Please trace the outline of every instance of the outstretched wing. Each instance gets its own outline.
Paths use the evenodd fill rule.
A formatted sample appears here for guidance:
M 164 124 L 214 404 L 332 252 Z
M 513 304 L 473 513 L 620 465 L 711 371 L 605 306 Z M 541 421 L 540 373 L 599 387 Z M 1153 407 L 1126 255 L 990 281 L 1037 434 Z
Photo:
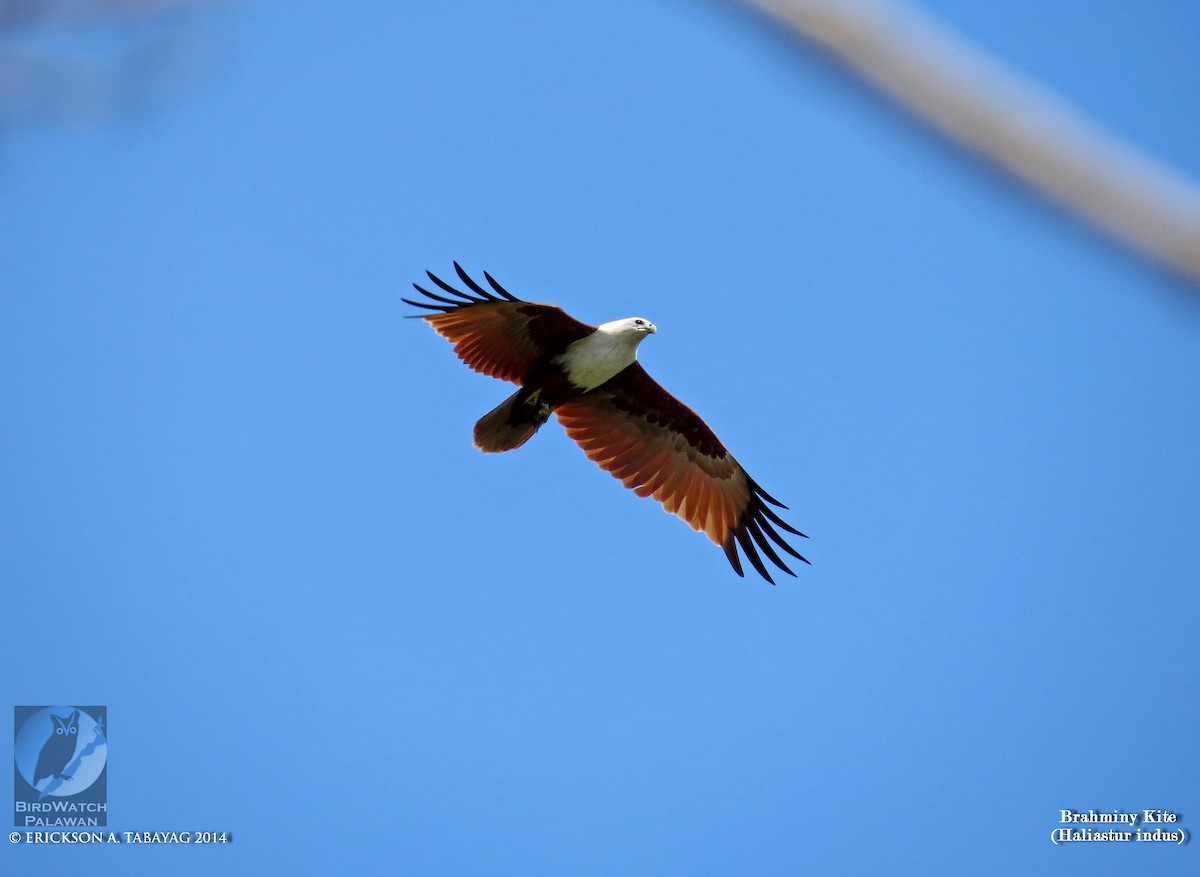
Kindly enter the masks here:
M 759 552 L 784 571 L 794 575 L 779 555 L 776 547 L 802 561 L 809 562 L 787 543 L 775 528 L 800 536 L 804 535 L 783 521 L 769 505 L 786 508 L 755 483 L 697 414 L 662 388 L 635 362 L 603 385 L 555 410 L 559 421 L 588 457 L 641 497 L 650 496 L 722 547 L 736 573 L 744 575 L 737 545 L 765 580 L 774 583 Z
M 455 353 L 472 369 L 510 382 L 520 382 L 534 364 L 547 351 L 564 349 L 567 345 L 592 333 L 595 328 L 572 318 L 556 306 L 525 302 L 512 295 L 484 271 L 484 276 L 491 287 L 491 291 L 479 285 L 455 262 L 454 267 L 459 277 L 471 292 L 462 292 L 428 271 L 429 278 L 445 295 L 432 292 L 417 284 L 413 284 L 429 301 L 402 300 L 408 304 L 439 313 L 418 316 L 454 345 Z

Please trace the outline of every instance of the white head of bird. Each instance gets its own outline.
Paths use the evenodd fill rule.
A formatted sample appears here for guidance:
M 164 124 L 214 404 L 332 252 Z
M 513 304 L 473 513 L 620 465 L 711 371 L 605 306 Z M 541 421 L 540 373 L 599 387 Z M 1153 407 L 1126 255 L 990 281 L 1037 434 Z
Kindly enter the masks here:
M 603 323 L 591 334 L 569 345 L 560 358 L 568 378 L 575 386 L 588 390 L 600 385 L 636 361 L 637 346 L 649 335 L 657 332 L 657 328 L 648 320 L 639 316 Z

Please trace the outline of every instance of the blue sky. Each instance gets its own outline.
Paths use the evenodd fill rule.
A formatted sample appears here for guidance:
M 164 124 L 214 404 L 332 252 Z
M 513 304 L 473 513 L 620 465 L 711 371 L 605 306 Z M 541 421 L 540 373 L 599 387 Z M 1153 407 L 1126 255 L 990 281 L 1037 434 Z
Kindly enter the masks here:
M 6 873 L 85 867 L 92 873 L 719 874 L 876 873 L 1195 874 L 1197 845 L 1051 845 L 1060 810 L 1169 808 L 1200 829 L 1196 680 L 1200 291 L 1122 250 L 918 125 L 817 53 L 799 47 L 735 5 L 716 3 L 255 3 L 202 20 L 182 81 L 112 119 L 9 125 L 0 139 L 0 542 L 9 630 L 1 646 L 4 704 L 103 704 L 109 708 L 109 823 L 118 830 L 226 830 L 237 839 L 226 849 L 0 847 Z M 455 259 L 526 298 L 556 303 L 586 322 L 645 315 L 660 328 L 640 349 L 649 373 L 703 415 L 764 488 L 788 504 L 813 565 L 775 586 L 733 575 L 718 548 L 590 464 L 553 422 L 519 452 L 486 457 L 471 449 L 471 425 L 509 390 L 467 369 L 399 300 L 426 268 L 445 274 Z M 928 9 L 1179 169 L 1199 177 L 1200 10 L 1192 3 L 939 2 Z

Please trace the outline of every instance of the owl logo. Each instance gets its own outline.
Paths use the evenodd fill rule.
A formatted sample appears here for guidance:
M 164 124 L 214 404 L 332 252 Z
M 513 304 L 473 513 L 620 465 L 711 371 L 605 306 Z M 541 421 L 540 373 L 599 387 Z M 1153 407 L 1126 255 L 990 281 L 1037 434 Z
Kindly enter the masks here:
M 68 766 L 74 757 L 79 739 L 78 735 L 79 709 L 74 709 L 69 717 L 62 717 L 52 714 L 53 732 L 42 746 L 34 772 L 32 785 L 36 787 L 41 780 L 47 778 L 56 778 L 67 781 L 73 780 L 72 776 L 63 774 L 63 770 Z
M 41 801 L 49 797 L 93 801 L 106 801 L 107 727 L 107 708 L 103 706 L 61 705 L 53 706 L 20 706 L 14 708 L 14 758 L 17 774 L 23 781 L 14 786 L 14 792 L 23 801 Z

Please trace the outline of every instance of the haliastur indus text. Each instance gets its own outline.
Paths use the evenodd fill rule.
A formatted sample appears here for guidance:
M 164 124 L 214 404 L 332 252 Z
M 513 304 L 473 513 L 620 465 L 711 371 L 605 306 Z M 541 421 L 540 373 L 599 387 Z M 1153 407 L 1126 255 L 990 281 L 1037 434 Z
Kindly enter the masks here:
M 737 575 L 744 575 L 738 546 L 765 580 L 774 583 L 759 552 L 788 574 L 794 575 L 775 548 L 808 563 L 775 529 L 805 536 L 781 519 L 771 507 L 787 508 L 764 491 L 746 472 L 696 413 L 664 390 L 637 362 L 637 346 L 657 328 L 645 318 L 627 318 L 592 327 L 571 317 L 559 307 L 519 300 L 484 272 L 490 291 L 476 282 L 455 262 L 455 270 L 469 292 L 461 291 L 427 271 L 439 293 L 412 284 L 428 301 L 402 300 L 436 314 L 416 315 L 453 344 L 456 355 L 473 370 L 519 385 L 519 390 L 476 423 L 473 444 L 486 453 L 520 448 L 553 414 L 590 459 L 642 497 L 651 496 L 723 549 Z

